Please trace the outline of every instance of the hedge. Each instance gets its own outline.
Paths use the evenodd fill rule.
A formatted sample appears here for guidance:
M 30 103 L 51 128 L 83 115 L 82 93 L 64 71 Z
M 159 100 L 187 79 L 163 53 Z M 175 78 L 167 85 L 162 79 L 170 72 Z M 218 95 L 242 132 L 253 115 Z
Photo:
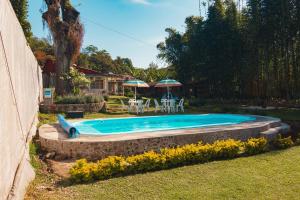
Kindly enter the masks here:
M 58 96 L 55 101 L 56 104 L 83 104 L 98 103 L 104 100 L 101 97 L 92 95 L 83 96 L 79 96 L 69 95 L 67 96 Z
M 248 155 L 252 155 L 264 152 L 267 146 L 267 140 L 264 138 L 252 138 L 245 142 L 237 141 L 232 139 L 217 141 L 212 144 L 204 144 L 200 142 L 197 144 L 190 144 L 174 148 L 163 148 L 158 152 L 150 151 L 142 154 L 125 157 L 121 156 L 111 156 L 104 159 L 100 160 L 95 163 L 89 162 L 85 159 L 77 160 L 75 164 L 71 168 L 69 172 L 71 176 L 71 180 L 77 183 L 88 182 L 96 180 L 103 180 L 118 176 L 138 173 L 169 168 L 196 163 L 202 163 L 216 160 L 234 158 L 243 154 Z

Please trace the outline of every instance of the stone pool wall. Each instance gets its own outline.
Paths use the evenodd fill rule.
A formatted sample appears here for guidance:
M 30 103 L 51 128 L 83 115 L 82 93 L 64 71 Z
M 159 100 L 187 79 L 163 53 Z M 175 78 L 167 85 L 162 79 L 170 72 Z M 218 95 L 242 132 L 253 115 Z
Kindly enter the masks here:
M 165 147 L 171 147 L 188 144 L 195 143 L 202 141 L 205 143 L 211 143 L 217 140 L 221 140 L 230 138 L 244 141 L 252 137 L 259 137 L 261 133 L 268 130 L 273 127 L 276 127 L 281 125 L 280 121 L 273 121 L 269 123 L 260 122 L 253 125 L 247 124 L 210 128 L 193 129 L 185 130 L 178 130 L 132 134 L 125 134 L 117 136 L 116 135 L 108 136 L 87 136 L 81 135 L 80 138 L 74 139 L 68 139 L 61 129 L 58 125 L 45 125 L 40 128 L 40 140 L 42 149 L 47 152 L 55 152 L 55 159 L 75 159 L 86 158 L 90 160 L 98 160 L 113 155 L 120 155 L 127 156 L 142 153 L 146 151 L 153 150 L 157 151 Z

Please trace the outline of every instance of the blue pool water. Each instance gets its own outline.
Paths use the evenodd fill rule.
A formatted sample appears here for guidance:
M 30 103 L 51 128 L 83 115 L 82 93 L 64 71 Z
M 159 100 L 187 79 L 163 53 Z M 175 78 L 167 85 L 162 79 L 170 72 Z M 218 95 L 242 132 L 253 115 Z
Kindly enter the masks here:
M 80 134 L 105 135 L 117 134 L 128 133 L 132 133 L 154 131 L 168 130 L 177 129 L 183 129 L 192 128 L 213 126 L 222 125 L 229 125 L 238 124 L 243 122 L 252 121 L 256 119 L 253 117 L 240 115 L 224 114 L 199 114 L 195 115 L 173 115 L 155 116 L 139 117 L 125 118 L 105 119 L 89 120 L 77 122 L 72 124 L 79 130 Z

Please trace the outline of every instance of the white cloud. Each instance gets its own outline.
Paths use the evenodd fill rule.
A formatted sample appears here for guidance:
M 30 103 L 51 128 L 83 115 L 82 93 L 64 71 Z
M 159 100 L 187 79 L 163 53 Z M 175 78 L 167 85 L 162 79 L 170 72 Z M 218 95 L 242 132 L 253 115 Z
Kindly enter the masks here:
M 148 1 L 150 0 L 130 0 L 130 2 L 138 4 L 148 5 L 152 4 Z

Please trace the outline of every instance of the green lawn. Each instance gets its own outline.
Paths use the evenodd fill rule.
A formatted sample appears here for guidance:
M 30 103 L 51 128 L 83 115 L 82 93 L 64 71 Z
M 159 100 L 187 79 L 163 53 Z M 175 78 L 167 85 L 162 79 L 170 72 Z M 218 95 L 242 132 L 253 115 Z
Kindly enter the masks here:
M 105 181 L 98 182 L 91 184 L 67 186 L 65 187 L 56 184 L 57 178 L 53 175 L 44 175 L 38 174 L 37 178 L 28 190 L 27 199 L 89 199 L 93 200 L 102 199 L 201 199 L 299 199 L 300 189 L 300 146 L 282 151 L 276 151 L 256 156 L 223 161 L 214 162 L 183 167 L 167 170 L 117 178 Z
M 32 145 L 31 151 L 34 166 L 36 167 L 37 176 L 28 189 L 26 199 L 34 200 L 55 199 L 63 200 L 66 199 L 89 199 L 93 200 L 102 199 L 208 199 L 299 199 L 300 193 L 300 146 L 283 151 L 276 151 L 256 156 L 189 166 L 131 176 L 116 178 L 91 184 L 87 184 L 68 186 L 60 183 L 61 179 L 55 175 L 49 172 L 46 165 L 34 156 L 35 149 Z M 278 117 L 284 120 L 300 120 L 300 111 L 293 110 L 251 111 L 240 110 L 237 106 L 225 106 L 211 105 L 213 106 L 190 107 L 186 113 L 207 113 L 211 112 L 238 113 L 267 115 L 271 116 Z M 100 113 L 86 114 L 84 118 L 101 118 L 127 116 L 133 116 L 122 112 L 114 113 Z M 41 124 L 46 123 L 53 123 L 56 119 L 55 114 L 39 114 Z M 118 97 L 114 97 L 109 99 L 109 105 L 114 106 L 119 106 Z M 146 115 L 155 114 L 153 112 Z

